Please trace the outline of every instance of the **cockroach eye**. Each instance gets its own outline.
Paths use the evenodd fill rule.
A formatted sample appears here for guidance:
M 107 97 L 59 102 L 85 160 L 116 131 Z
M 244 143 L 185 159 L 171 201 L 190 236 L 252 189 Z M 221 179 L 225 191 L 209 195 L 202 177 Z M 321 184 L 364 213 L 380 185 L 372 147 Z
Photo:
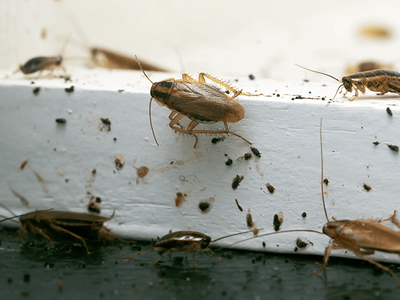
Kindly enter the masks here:
M 203 241 L 201 243 L 201 248 L 203 249 L 207 248 L 207 247 L 211 241 L 211 239 L 209 238 L 203 238 Z

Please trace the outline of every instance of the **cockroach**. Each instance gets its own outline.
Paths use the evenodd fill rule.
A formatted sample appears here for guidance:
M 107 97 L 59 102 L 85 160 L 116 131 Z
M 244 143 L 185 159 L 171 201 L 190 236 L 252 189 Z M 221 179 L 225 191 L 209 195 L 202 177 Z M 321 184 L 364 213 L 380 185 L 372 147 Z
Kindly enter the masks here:
M 53 73 L 54 69 L 61 68 L 66 74 L 66 70 L 62 64 L 64 59 L 63 58 L 63 53 L 68 45 L 69 37 L 64 44 L 63 48 L 60 52 L 60 55 L 54 56 L 40 56 L 29 59 L 25 64 L 19 66 L 19 69 L 13 72 L 13 75 L 19 71 L 26 75 L 35 73 L 39 71 L 38 77 L 39 79 L 43 71 L 47 70 Z
M 169 125 L 175 132 L 179 132 L 193 136 L 196 140 L 194 145 L 194 149 L 199 141 L 197 135 L 202 134 L 227 135 L 232 134 L 252 145 L 248 140 L 237 134 L 229 130 L 227 123 L 235 123 L 243 119 L 246 110 L 234 99 L 240 95 L 251 96 L 259 96 L 263 94 L 242 93 L 242 90 L 237 90 L 230 86 L 226 83 L 206 73 L 199 73 L 199 79 L 196 80 L 184 72 L 181 79 L 175 79 L 171 78 L 158 82 L 152 82 L 143 69 L 140 62 L 136 57 L 138 63 L 144 75 L 152 84 L 150 92 L 151 96 L 149 107 L 150 123 L 154 138 L 158 146 L 151 120 L 151 104 L 153 99 L 161 106 L 165 106 L 172 111 L 169 117 L 170 121 Z M 225 130 L 193 130 L 200 123 L 215 123 L 220 121 L 224 123 Z M 206 78 L 216 83 L 233 92 L 233 96 L 228 96 L 225 92 L 214 85 L 206 83 Z M 179 122 L 184 116 L 188 117 L 192 121 L 185 130 Z
M 19 217 L 22 228 L 21 228 L 18 236 L 14 240 L 18 240 L 28 231 L 35 235 L 40 234 L 50 241 L 52 248 L 56 248 L 52 238 L 59 238 L 60 234 L 64 234 L 66 236 L 72 236 L 80 240 L 84 246 L 88 254 L 91 254 L 84 239 L 90 239 L 97 238 L 108 241 L 111 241 L 115 239 L 126 242 L 115 235 L 106 227 L 103 224 L 113 218 L 115 211 L 113 213 L 110 217 L 102 217 L 95 215 L 84 213 L 49 210 L 42 210 L 12 217 L 1 220 L 0 221 L 1 222 Z
M 347 74 L 350 74 L 359 72 L 363 72 L 380 69 L 391 70 L 392 70 L 393 66 L 390 64 L 383 64 L 373 61 L 365 61 L 355 65 L 351 65 L 347 66 L 346 71 Z
M 380 69 L 371 71 L 361 72 L 346 76 L 343 76 L 341 81 L 333 76 L 326 73 L 321 72 L 313 70 L 300 66 L 296 64 L 298 66 L 309 71 L 327 76 L 333 78 L 341 84 L 338 88 L 332 100 L 328 104 L 335 99 L 336 96 L 340 88 L 340 94 L 344 86 L 346 92 L 344 93 L 344 97 L 348 92 L 352 93 L 354 88 L 355 93 L 353 97 L 348 101 L 352 101 L 359 96 L 359 91 L 363 94 L 365 94 L 366 88 L 374 92 L 378 92 L 378 95 L 383 95 L 388 92 L 395 93 L 400 95 L 400 73 L 395 71 L 383 70 Z
M 111 69 L 132 70 L 140 70 L 139 65 L 135 59 L 115 51 L 110 50 L 103 48 L 90 46 L 89 39 L 86 35 L 83 29 L 76 18 L 70 11 L 66 10 L 65 12 L 68 13 L 68 20 L 78 35 L 81 41 L 80 42 L 72 40 L 73 43 L 78 44 L 82 47 L 83 44 L 85 50 L 89 51 L 90 58 L 93 63 L 94 64 L 99 67 Z M 166 72 L 167 70 L 154 65 L 147 62 L 142 62 L 144 70 L 153 71 Z
M 400 229 L 400 221 L 396 219 L 396 210 L 389 218 L 381 220 L 337 220 L 333 217 L 333 221 L 329 221 L 324 198 L 323 171 L 323 158 L 322 135 L 322 120 L 321 118 L 320 133 L 321 157 L 321 192 L 324 211 L 327 222 L 323 227 L 322 232 L 311 230 L 304 230 L 300 229 L 275 232 L 259 235 L 259 237 L 287 232 L 312 232 L 320 234 L 324 234 L 331 238 L 329 244 L 325 249 L 323 264 L 315 263 L 321 267 L 318 271 L 310 271 L 315 275 L 322 271 L 327 265 L 332 250 L 343 249 L 351 251 L 360 258 L 369 262 L 374 265 L 391 274 L 400 287 L 400 281 L 391 269 L 380 264 L 367 256 L 374 254 L 375 251 L 400 254 L 400 233 L 381 224 L 383 222 L 390 221 Z M 245 241 L 256 237 L 243 240 Z
M 196 252 L 210 252 L 214 258 L 219 261 L 223 258 L 217 258 L 214 252 L 208 247 L 210 243 L 213 243 L 222 239 L 242 234 L 253 232 L 253 230 L 239 233 L 228 235 L 217 239 L 211 242 L 211 237 L 202 233 L 194 231 L 178 231 L 170 233 L 162 237 L 154 244 L 152 248 L 146 250 L 136 254 L 132 255 L 124 255 L 125 258 L 129 260 L 131 258 L 145 254 L 153 250 L 158 251 L 165 251 L 159 257 L 153 264 L 155 266 L 164 256 L 168 255 L 173 252 L 186 251 L 193 251 L 193 262 L 194 266 L 198 266 L 195 262 L 195 256 Z

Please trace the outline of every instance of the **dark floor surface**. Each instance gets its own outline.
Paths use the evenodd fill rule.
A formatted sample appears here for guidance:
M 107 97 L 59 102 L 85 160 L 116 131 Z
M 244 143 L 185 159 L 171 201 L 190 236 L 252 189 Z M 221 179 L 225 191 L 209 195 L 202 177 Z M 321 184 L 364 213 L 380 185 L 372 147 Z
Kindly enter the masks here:
M 120 242 L 103 244 L 98 242 L 88 244 L 92 254 L 88 255 L 80 244 L 59 244 L 55 249 L 49 248 L 47 242 L 27 241 L 14 242 L 11 238 L 19 235 L 17 230 L 0 229 L 0 299 L 87 299 L 153 299 L 162 300 L 185 299 L 252 299 L 256 300 L 271 299 L 400 299 L 400 289 L 391 275 L 363 261 L 333 258 L 323 272 L 314 276 L 309 269 L 317 270 L 316 261 L 321 262 L 322 257 L 293 255 L 284 255 L 215 249 L 217 257 L 225 257 L 219 263 L 210 254 L 196 255 L 197 267 L 193 267 L 192 254 L 186 260 L 183 253 L 174 253 L 171 257 L 165 256 L 155 268 L 151 263 L 159 256 L 156 250 L 124 262 L 123 254 L 129 255 L 150 247 L 151 243 L 137 242 L 135 247 Z M 389 265 L 396 275 L 400 277 L 400 265 Z

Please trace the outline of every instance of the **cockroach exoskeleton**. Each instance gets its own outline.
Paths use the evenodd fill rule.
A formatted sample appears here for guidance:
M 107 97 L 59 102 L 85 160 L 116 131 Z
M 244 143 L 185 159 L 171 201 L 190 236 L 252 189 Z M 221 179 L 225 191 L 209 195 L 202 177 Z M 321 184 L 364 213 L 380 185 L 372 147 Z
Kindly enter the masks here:
M 144 75 L 153 84 L 150 91 L 151 97 L 149 110 L 151 127 L 155 140 L 158 145 L 151 122 L 151 103 L 153 99 L 161 106 L 165 106 L 172 111 L 169 117 L 170 121 L 169 126 L 175 131 L 194 136 L 196 140 L 194 146 L 195 148 L 199 140 L 197 135 L 201 134 L 226 135 L 232 134 L 240 138 L 249 144 L 252 145 L 248 140 L 237 134 L 229 130 L 227 123 L 235 123 L 244 118 L 245 110 L 240 103 L 234 99 L 240 95 L 251 96 L 259 96 L 263 94 L 242 93 L 242 90 L 237 90 L 220 80 L 212 76 L 205 73 L 199 73 L 199 79 L 196 80 L 184 72 L 181 79 L 175 79 L 171 78 L 156 82 L 152 82 L 145 72 L 136 56 L 138 63 Z M 193 130 L 200 123 L 215 123 L 220 121 L 224 123 L 225 130 Z M 220 85 L 232 92 L 233 96 L 228 96 L 225 92 L 214 85 L 205 82 L 205 77 L 215 83 Z M 185 116 L 192 120 L 186 129 L 178 122 Z
M 400 280 L 390 268 L 384 266 L 367 256 L 374 254 L 375 251 L 380 251 L 388 253 L 395 253 L 400 255 L 400 232 L 392 229 L 381 224 L 382 222 L 391 221 L 396 227 L 400 228 L 400 221 L 396 219 L 396 210 L 389 218 L 381 220 L 336 220 L 330 221 L 327 213 L 324 198 L 323 158 L 322 135 L 322 118 L 321 121 L 320 134 L 321 156 L 321 192 L 324 211 L 327 222 L 323 227 L 322 233 L 317 231 L 300 229 L 282 231 L 263 234 L 256 237 L 252 237 L 233 244 L 234 245 L 241 242 L 255 238 L 271 235 L 292 232 L 311 232 L 320 234 L 324 234 L 331 238 L 329 244 L 325 249 L 323 264 L 317 263 L 321 268 L 316 271 L 310 271 L 315 275 L 322 271 L 327 265 L 332 250 L 345 249 L 351 251 L 358 257 L 371 263 L 392 275 L 400 287 Z
M 162 237 L 154 244 L 152 248 L 146 250 L 136 254 L 129 256 L 124 254 L 125 258 L 128 259 L 145 254 L 153 250 L 158 251 L 165 251 L 160 256 L 152 265 L 156 265 L 164 256 L 168 255 L 173 252 L 185 251 L 187 256 L 187 251 L 193 251 L 193 262 L 194 266 L 198 265 L 194 262 L 196 252 L 210 252 L 217 261 L 221 261 L 221 258 L 217 258 L 214 252 L 208 247 L 210 243 L 213 243 L 222 239 L 242 234 L 253 232 L 253 230 L 229 235 L 217 239 L 211 242 L 211 237 L 202 233 L 194 231 L 178 231 L 170 233 Z
M 111 241 L 115 239 L 124 242 L 126 242 L 114 234 L 106 227 L 103 224 L 113 218 L 115 211 L 113 213 L 109 218 L 85 213 L 84 213 L 48 210 L 42 210 L 12 217 L 0 220 L 0 222 L 19 217 L 22 227 L 20 230 L 18 237 L 14 238 L 17 242 L 25 233 L 29 232 L 35 235 L 40 234 L 50 241 L 52 248 L 56 248 L 53 239 L 61 239 L 60 235 L 64 237 L 74 237 L 80 240 L 84 246 L 88 254 L 90 253 L 85 240 L 96 239 L 101 239 L 104 241 Z
M 344 97 L 348 93 L 352 93 L 354 88 L 355 95 L 348 101 L 352 101 L 359 96 L 359 90 L 363 95 L 367 89 L 374 92 L 378 92 L 378 95 L 383 95 L 389 92 L 399 94 L 400 96 L 400 73 L 395 71 L 383 70 L 379 69 L 370 71 L 356 73 L 351 75 L 343 76 L 341 81 L 338 79 L 331 75 L 321 72 L 313 70 L 297 65 L 298 66 L 309 71 L 320 74 L 330 77 L 334 79 L 340 83 L 342 83 L 338 88 L 333 98 L 329 103 L 334 100 L 339 91 L 342 92 L 343 86 L 347 92 L 344 93 Z

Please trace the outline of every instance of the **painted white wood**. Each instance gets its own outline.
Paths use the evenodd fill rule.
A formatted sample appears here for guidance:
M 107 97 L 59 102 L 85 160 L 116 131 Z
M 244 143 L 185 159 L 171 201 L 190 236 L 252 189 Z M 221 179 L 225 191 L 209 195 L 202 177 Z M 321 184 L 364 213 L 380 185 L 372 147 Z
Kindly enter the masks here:
M 341 77 L 346 66 L 367 59 L 396 63 L 399 42 L 397 29 L 400 25 L 395 1 L 368 2 L 362 1 L 337 1 L 330 3 L 312 1 L 276 2 L 188 1 L 115 1 L 112 6 L 106 1 L 38 1 L 0 0 L 0 126 L 0 201 L 17 213 L 49 208 L 85 212 L 91 195 L 102 198 L 101 214 L 108 217 L 115 208 L 116 216 L 106 224 L 116 233 L 128 237 L 146 239 L 164 235 L 170 230 L 197 230 L 215 238 L 246 230 L 246 212 L 250 209 L 257 228 L 266 228 L 260 233 L 273 231 L 273 216 L 282 211 L 284 218 L 282 229 L 307 229 L 320 230 L 326 221 L 321 204 L 319 126 L 322 116 L 325 162 L 325 176 L 330 181 L 326 189 L 328 215 L 338 218 L 386 218 L 399 208 L 398 153 L 389 149 L 386 144 L 399 145 L 398 118 L 398 95 L 375 96 L 372 92 L 352 102 L 340 96 L 330 105 L 316 98 L 332 98 L 338 85 L 332 79 L 297 68 L 296 63 Z M 245 118 L 232 126 L 232 130 L 254 143 L 262 154 L 261 159 L 235 160 L 250 150 L 247 144 L 233 135 L 215 145 L 211 143 L 212 136 L 200 136 L 198 148 L 193 149 L 194 138 L 176 134 L 168 127 L 168 109 L 153 104 L 153 123 L 160 145 L 156 147 L 149 125 L 148 110 L 150 84 L 140 72 L 83 68 L 82 60 L 68 61 L 65 66 L 72 80 L 25 77 L 20 73 L 10 76 L 18 65 L 37 55 L 58 55 L 68 34 L 75 40 L 80 38 L 68 19 L 69 10 L 76 17 L 92 45 L 101 46 L 146 59 L 170 70 L 183 70 L 195 76 L 198 71 L 204 71 L 224 79 L 246 92 L 258 91 L 270 96 L 255 98 L 240 96 L 238 100 L 246 110 Z M 296 237 L 306 238 L 314 244 L 296 253 L 322 254 L 330 239 L 313 233 L 292 233 L 256 239 L 235 246 L 259 251 L 294 252 Z M 365 39 L 356 34 L 364 24 L 382 24 L 392 31 L 388 39 Z M 70 42 L 64 57 L 80 56 L 87 59 L 87 53 Z M 180 77 L 179 73 L 168 74 L 149 72 L 152 81 Z M 199 201 L 213 200 L 210 212 L 202 215 L 198 208 Z M 372 258 L 399 262 L 398 256 L 379 253 Z M 188 195 L 181 208 L 175 207 L 175 199 L 178 192 Z M 29 199 L 30 206 L 24 208 L 11 189 Z M 143 178 L 138 178 L 136 167 L 147 166 L 151 171 Z M 245 177 L 237 190 L 230 188 L 236 174 Z M 115 168 L 115 155 L 122 155 L 125 163 L 121 171 Z M 220 241 L 218 245 L 228 245 L 250 235 Z M 49 191 L 40 184 L 32 169 L 44 178 Z M 198 125 L 200 129 L 222 128 L 222 123 L 211 125 Z M 99 118 L 108 118 L 112 123 L 110 132 Z M 274 195 L 267 192 L 267 182 L 276 188 Z M 30 167 L 20 170 L 20 164 L 28 158 Z M 66 125 L 57 125 L 55 118 L 66 118 Z M 229 168 L 225 164 L 228 156 L 235 161 Z M 76 88 L 72 94 L 64 91 L 72 85 Z M 245 211 L 240 212 L 235 203 L 236 198 Z M 363 187 L 364 182 L 373 188 L 369 193 Z M 353 256 L 335 250 L 333 255 Z M 386 114 L 386 107 L 392 108 L 393 116 Z M 36 87 L 42 88 L 37 96 L 32 93 Z M 255 74 L 256 80 L 249 80 L 248 74 Z M 179 66 L 180 55 L 185 65 Z M 314 82 L 301 82 L 307 77 Z M 308 99 L 292 99 L 299 95 Z M 41 37 L 44 29 L 47 37 Z

